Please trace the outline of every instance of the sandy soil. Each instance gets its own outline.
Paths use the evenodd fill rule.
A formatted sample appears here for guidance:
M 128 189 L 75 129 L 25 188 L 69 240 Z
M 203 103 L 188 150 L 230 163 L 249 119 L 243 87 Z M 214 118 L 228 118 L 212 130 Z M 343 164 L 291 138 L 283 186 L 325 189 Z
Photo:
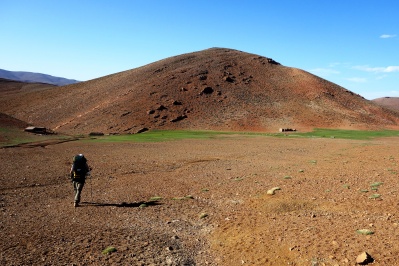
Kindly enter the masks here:
M 1 170 L 0 177 L 0 265 L 356 265 L 356 256 L 366 250 L 374 259 L 374 265 L 394 265 L 399 261 L 398 228 L 398 138 L 381 139 L 366 141 L 331 139 L 283 139 L 268 137 L 229 136 L 225 138 L 177 141 L 158 143 L 106 143 L 70 142 L 38 147 L 0 149 Z M 68 172 L 73 154 L 84 152 L 94 170 L 83 191 L 82 206 L 74 209 L 72 186 L 68 179 Z M 360 229 L 369 229 L 375 234 L 365 236 L 356 232 Z M 107 255 L 101 252 L 110 245 L 117 250 Z M 267 190 L 279 186 L 274 195 L 268 195 Z M 157 201 L 151 201 L 151 197 L 162 197 Z

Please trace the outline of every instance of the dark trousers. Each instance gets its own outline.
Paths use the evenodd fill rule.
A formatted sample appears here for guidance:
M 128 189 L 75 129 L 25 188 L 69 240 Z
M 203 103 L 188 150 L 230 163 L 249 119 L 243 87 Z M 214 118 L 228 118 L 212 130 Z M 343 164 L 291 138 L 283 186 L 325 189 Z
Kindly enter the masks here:
M 81 193 L 84 186 L 85 182 L 81 182 L 73 181 L 73 185 L 75 194 L 74 201 L 76 203 L 80 203 Z

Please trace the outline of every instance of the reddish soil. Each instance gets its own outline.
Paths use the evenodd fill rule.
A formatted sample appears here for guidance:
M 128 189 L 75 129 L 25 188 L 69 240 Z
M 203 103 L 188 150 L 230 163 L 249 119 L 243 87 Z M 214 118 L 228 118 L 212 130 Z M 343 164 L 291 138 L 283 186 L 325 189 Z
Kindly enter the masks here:
M 41 147 L 0 149 L 1 171 L 0 178 L 1 238 L 0 265 L 354 265 L 358 255 L 365 250 L 375 259 L 374 265 L 396 265 L 399 247 L 397 243 L 399 218 L 398 209 L 399 186 L 397 181 L 398 163 L 398 138 L 392 138 L 363 141 L 332 139 L 285 139 L 269 137 L 230 136 L 206 140 L 188 140 L 157 143 L 109 143 L 71 142 Z M 72 186 L 67 178 L 72 156 L 83 151 L 94 170 L 84 189 L 81 207 L 74 208 Z M 116 252 L 106 255 L 100 253 L 109 246 L 116 247 Z M 356 233 L 360 229 L 371 229 L 375 234 L 363 235 Z M 274 187 L 282 188 L 273 195 L 267 195 L 267 191 Z M 153 203 L 150 198 L 156 196 L 163 198 Z M 371 184 L 381 182 L 372 191 Z M 370 199 L 375 194 L 380 194 L 378 198 Z M 138 207 L 145 202 L 148 207 Z

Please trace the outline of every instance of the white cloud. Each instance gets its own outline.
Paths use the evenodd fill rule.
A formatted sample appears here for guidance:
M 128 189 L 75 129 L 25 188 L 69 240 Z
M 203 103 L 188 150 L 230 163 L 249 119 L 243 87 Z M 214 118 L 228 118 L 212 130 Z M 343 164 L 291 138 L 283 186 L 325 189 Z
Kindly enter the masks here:
M 396 34 L 391 35 L 389 34 L 384 34 L 379 37 L 385 39 L 389 38 L 393 38 L 397 36 Z
M 385 71 L 383 72 L 399 72 L 399 66 L 390 66 L 386 67 Z
M 355 69 L 368 72 L 379 73 L 386 73 L 399 72 L 399 66 L 394 66 L 382 67 L 378 67 L 360 66 L 354 66 L 353 69 Z
M 346 80 L 357 83 L 363 83 L 367 82 L 367 79 L 365 78 L 354 77 L 352 78 L 347 78 Z

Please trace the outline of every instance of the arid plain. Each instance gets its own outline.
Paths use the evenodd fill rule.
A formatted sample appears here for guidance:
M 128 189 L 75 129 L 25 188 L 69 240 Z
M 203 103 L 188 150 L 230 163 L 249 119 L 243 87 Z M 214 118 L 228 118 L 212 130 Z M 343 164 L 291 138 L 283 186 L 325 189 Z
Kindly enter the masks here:
M 398 211 L 399 186 L 397 181 L 398 163 L 398 137 L 365 141 L 315 138 L 277 138 L 273 137 L 230 135 L 204 140 L 183 140 L 154 143 L 110 143 L 70 142 L 40 147 L 0 149 L 0 158 L 2 162 L 1 183 L 1 247 L 0 260 L 3 265 L 313 265 L 354 265 L 358 255 L 365 250 L 375 259 L 374 265 L 396 265 L 399 248 L 397 243 L 399 218 Z M 84 190 L 82 207 L 73 208 L 73 192 L 68 177 L 71 154 L 85 152 L 93 171 Z M 110 245 L 117 250 L 107 255 L 101 252 Z M 357 233 L 362 229 L 371 230 L 375 234 L 365 235 Z M 266 191 L 279 186 L 274 195 L 268 195 Z
M 222 48 L 211 49 L 173 57 L 135 69 L 68 86 L 56 87 L 43 84 L 24 84 L 0 79 L 0 143 L 23 142 L 28 138 L 34 143 L 0 149 L 1 170 L 0 175 L 0 238 L 0 264 L 8 265 L 355 265 L 357 256 L 366 251 L 374 260 L 373 265 L 397 265 L 399 249 L 397 241 L 399 233 L 398 136 L 365 140 L 264 136 L 240 133 L 247 132 L 278 132 L 278 128 L 294 128 L 301 132 L 319 128 L 365 130 L 399 129 L 399 112 L 370 101 L 339 86 L 299 69 L 284 66 L 270 58 Z M 66 142 L 55 140 L 67 136 L 86 136 L 90 133 L 119 134 L 135 134 L 146 131 L 175 129 L 237 132 L 204 139 L 188 139 L 158 142 L 99 142 L 88 138 Z M 83 152 L 94 169 L 84 188 L 82 207 L 73 208 L 73 189 L 68 177 L 72 156 Z M 26 125 L 44 126 L 58 133 L 51 141 L 40 141 L 50 136 L 31 136 L 22 130 Z M 101 253 L 108 247 L 114 247 L 108 254 Z

